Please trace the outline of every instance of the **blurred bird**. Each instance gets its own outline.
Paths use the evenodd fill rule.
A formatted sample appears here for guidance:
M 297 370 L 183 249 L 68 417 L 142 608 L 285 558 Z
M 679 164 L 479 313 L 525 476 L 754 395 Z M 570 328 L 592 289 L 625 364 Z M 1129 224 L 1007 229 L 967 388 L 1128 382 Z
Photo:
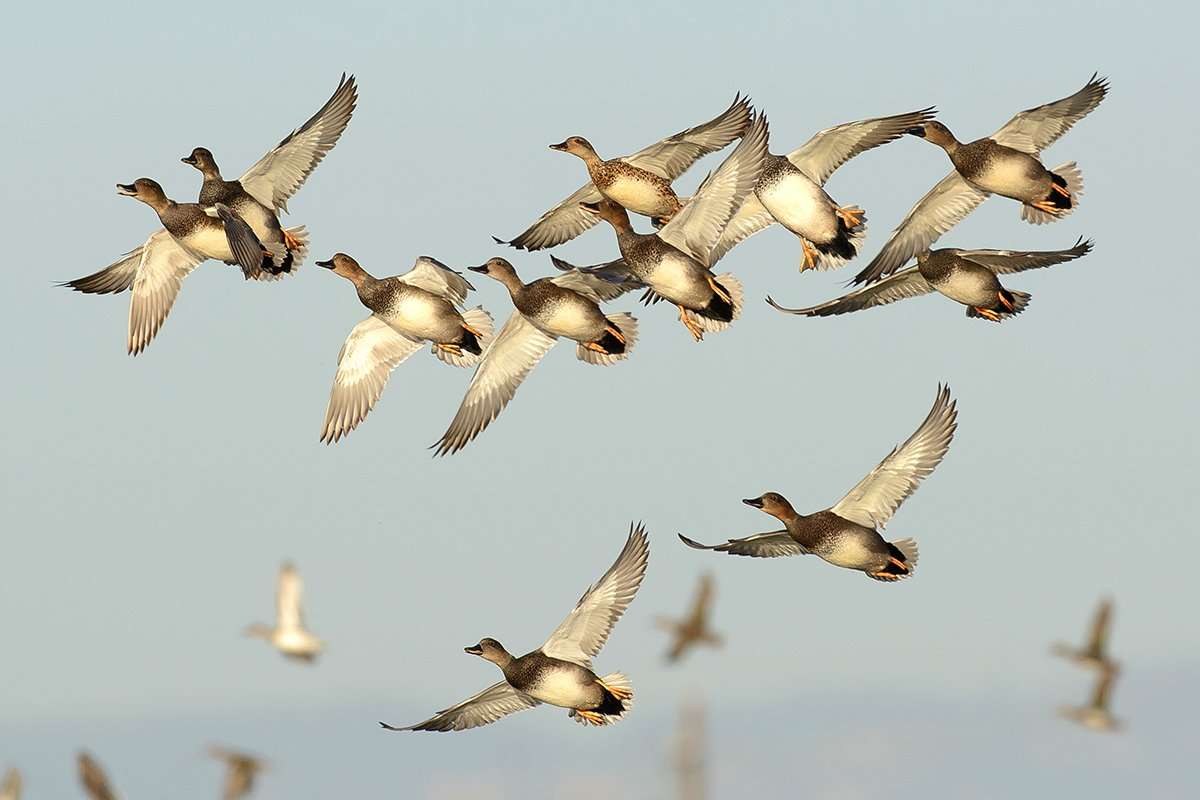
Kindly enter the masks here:
M 275 628 L 259 623 L 252 624 L 245 629 L 246 635 L 266 640 L 286 657 L 309 663 L 313 662 L 323 649 L 325 644 L 305 628 L 301 606 L 302 582 L 293 565 L 285 562 L 280 569 L 277 588 L 277 615 Z
M 1115 665 L 1108 652 L 1108 643 L 1112 621 L 1113 602 L 1106 598 L 1099 603 L 1090 627 L 1086 644 L 1080 649 L 1061 642 L 1052 645 L 1052 652 L 1056 655 L 1069 659 L 1080 665 L 1096 669 L 1104 669 Z
M 656 621 L 657 626 L 673 634 L 673 641 L 666 657 L 669 662 L 676 662 L 694 646 L 701 643 L 716 647 L 722 646 L 722 637 L 711 630 L 709 626 L 714 592 L 714 581 L 712 575 L 706 573 L 700 577 L 697 591 L 687 616 L 681 620 L 660 616 Z
M 7 770 L 2 783 L 0 783 L 0 800 L 20 800 L 23 786 L 21 774 L 15 767 Z
M 920 124 L 907 131 L 943 148 L 954 165 L 953 171 L 928 192 L 909 212 L 877 256 L 853 279 L 854 284 L 873 283 L 894 272 L 911 258 L 924 250 L 994 193 L 1022 202 L 1021 219 L 1034 224 L 1050 223 L 1074 211 L 1083 188 L 1082 175 L 1073 161 L 1047 171 L 1040 159 L 1041 153 L 1101 103 L 1108 90 L 1107 80 L 1094 75 L 1079 92 L 1057 101 L 1020 112 L 993 135 L 968 143 L 960 143 L 943 123 L 933 121 Z
M 703 155 L 722 149 L 745 132 L 750 123 L 751 111 L 748 99 L 739 95 L 725 112 L 710 121 L 670 136 L 632 155 L 606 160 L 600 159 L 589 141 L 579 136 L 573 136 L 549 148 L 574 155 L 585 161 L 591 181 L 544 214 L 524 232 L 508 242 L 494 237 L 497 243 L 528 250 L 549 248 L 566 242 L 592 227 L 598 220 L 581 209 L 581 204 L 598 202 L 608 199 L 630 211 L 652 217 L 657 225 L 663 224 L 679 210 L 681 203 L 670 184 Z
M 1064 718 L 1074 721 L 1092 730 L 1108 732 L 1119 730 L 1124 725 L 1111 715 L 1108 707 L 1111 701 L 1112 688 L 1120 669 L 1115 664 L 1107 663 L 1100 668 L 1089 705 L 1078 707 L 1068 706 L 1060 707 L 1059 712 Z
M 484 638 L 478 644 L 466 647 L 465 652 L 495 663 L 504 673 L 504 680 L 422 722 L 403 728 L 380 723 L 384 729 L 396 731 L 460 731 L 488 724 L 507 715 L 545 703 L 570 709 L 569 716 L 582 725 L 607 725 L 620 721 L 632 706 L 633 690 L 626 676 L 615 672 L 599 678 L 592 669 L 592 659 L 600 652 L 614 626 L 636 594 L 645 575 L 648 559 L 648 539 L 641 524 L 632 527 L 624 548 L 608 571 L 582 596 L 572 611 L 539 649 L 515 658 L 496 639 Z
M 266 768 L 265 762 L 258 757 L 214 746 L 209 748 L 209 754 L 226 765 L 226 770 L 222 798 L 226 800 L 238 800 L 251 794 L 258 773 Z
M 77 757 L 79 777 L 85 791 L 91 800 L 116 800 L 117 795 L 112 791 L 108 778 L 100 766 L 87 752 L 80 752 Z
M 775 517 L 785 524 L 785 529 L 707 546 L 679 534 L 680 539 L 690 547 L 747 556 L 767 558 L 811 553 L 836 566 L 857 570 L 878 581 L 893 582 L 913 575 L 918 558 L 916 541 L 910 538 L 888 542 L 879 533 L 903 502 L 936 467 L 947 452 L 955 431 L 957 412 L 948 387 L 939 386 L 934 404 L 925 420 L 908 440 L 894 450 L 841 500 L 829 509 L 808 515 L 799 514 L 783 496 L 773 491 L 743 502 Z

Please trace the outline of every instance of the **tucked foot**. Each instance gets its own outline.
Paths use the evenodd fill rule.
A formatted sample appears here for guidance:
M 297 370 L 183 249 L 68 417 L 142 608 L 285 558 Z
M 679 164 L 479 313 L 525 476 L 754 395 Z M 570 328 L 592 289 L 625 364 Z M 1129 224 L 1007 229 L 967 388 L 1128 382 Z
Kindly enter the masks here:
M 1057 207 L 1049 200 L 1041 200 L 1030 203 L 1031 206 L 1039 210 L 1057 217 L 1062 213 L 1064 209 Z
M 436 343 L 435 346 L 447 352 L 457 355 L 462 355 L 462 348 L 457 343 Z
M 581 343 L 586 349 L 591 350 L 604 355 L 610 355 L 609 351 L 602 346 L 597 342 L 587 342 L 585 343 Z
M 625 336 L 620 329 L 611 324 L 606 326 L 605 330 L 620 342 L 624 344 L 628 343 Z
M 1006 309 L 1010 313 L 1014 311 L 1014 305 L 1011 300 L 1007 297 L 1003 291 L 997 292 L 997 294 L 1000 305 Z
M 801 267 L 801 271 L 812 269 L 816 267 L 818 255 L 817 251 L 810 245 L 806 239 L 801 238 L 804 259 Z
M 464 322 L 462 326 L 465 330 L 469 332 L 478 338 L 483 338 L 484 335 L 482 331 L 475 328 L 468 324 Z
M 720 284 L 716 282 L 714 277 L 711 274 L 706 276 L 709 285 L 713 292 L 726 303 L 732 305 L 732 297 Z
M 848 230 L 852 230 L 862 224 L 865 214 L 863 210 L 855 206 L 848 207 L 840 207 L 834 212 L 843 222 Z
M 599 726 L 604 725 L 604 717 L 596 712 L 587 710 L 575 709 L 576 716 L 589 724 Z
M 300 249 L 302 246 L 302 242 L 285 229 L 283 232 L 283 238 L 285 246 L 288 250 L 292 251 Z
M 620 701 L 626 701 L 632 698 L 633 694 L 630 689 L 622 687 L 614 687 L 597 678 L 595 682 Z
M 898 580 L 903 576 L 881 571 L 882 572 L 868 572 L 867 574 L 874 579 L 885 582 L 894 582 Z
M 993 322 L 999 322 L 1001 318 L 999 313 L 991 309 L 979 307 L 975 307 L 975 310 L 978 315 Z
M 679 319 L 693 336 L 694 340 L 698 342 L 703 339 L 703 332 L 699 325 L 692 320 L 688 311 L 682 306 L 678 306 L 679 310 Z
M 1071 196 L 1069 190 L 1064 186 L 1057 183 L 1052 183 L 1051 190 L 1053 193 L 1057 193 L 1066 198 L 1070 199 Z

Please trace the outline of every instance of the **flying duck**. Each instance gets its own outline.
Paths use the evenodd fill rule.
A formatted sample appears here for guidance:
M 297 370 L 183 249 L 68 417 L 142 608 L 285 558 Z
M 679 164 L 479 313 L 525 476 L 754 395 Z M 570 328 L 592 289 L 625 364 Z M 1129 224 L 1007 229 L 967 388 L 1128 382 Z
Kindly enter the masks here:
M 807 308 L 786 308 L 768 297 L 767 302 L 781 312 L 812 317 L 837 315 L 888 304 L 900 300 L 936 292 L 966 306 L 966 316 L 999 322 L 1023 311 L 1031 300 L 1031 294 L 1007 289 L 1000 284 L 998 276 L 1063 263 L 1086 255 L 1092 248 L 1092 242 L 1080 239 L 1071 249 L 1051 251 L 965 250 L 949 248 L 917 253 L 917 264 L 831 301 Z
M 785 525 L 784 529 L 728 541 L 718 545 L 703 545 L 680 534 L 680 539 L 690 547 L 747 556 L 765 558 L 806 554 L 814 554 L 832 565 L 860 571 L 876 581 L 893 582 L 913 575 L 918 559 L 918 548 L 913 538 L 887 542 L 879 533 L 902 503 L 937 466 L 945 455 L 955 432 L 957 412 L 948 387 L 939 386 L 934 404 L 925 420 L 908 440 L 896 448 L 843 498 L 829 509 L 807 515 L 799 514 L 781 494 L 770 492 L 742 502 L 776 517 Z
M 509 262 L 502 258 L 492 258 L 483 265 L 469 269 L 495 279 L 507 288 L 516 309 L 483 355 L 454 418 L 440 440 L 434 446 L 437 455 L 453 454 L 467 445 L 496 418 L 512 398 L 519 386 L 560 337 L 577 342 L 576 357 L 585 363 L 606 366 L 628 357 L 638 339 L 637 320 L 629 313 L 604 314 L 599 305 L 631 289 L 636 284 L 615 282 L 579 270 L 570 270 L 551 278 L 542 278 L 527 284 L 522 282 Z
M 491 315 L 480 307 L 460 310 L 472 285 L 458 273 L 430 256 L 419 256 L 411 270 L 400 275 L 379 279 L 372 277 L 351 256 L 339 252 L 329 260 L 316 263 L 353 282 L 361 303 L 374 313 L 354 327 L 342 345 L 320 439 L 330 444 L 347 435 L 364 419 L 382 394 L 391 371 L 421 348 L 425 342 L 431 342 L 433 355 L 448 364 L 460 367 L 474 366 L 491 339 L 494 324 Z
M 301 606 L 302 582 L 292 563 L 284 563 L 280 570 L 277 587 L 277 616 L 274 628 L 261 623 L 253 623 L 245 629 L 245 635 L 264 639 L 286 657 L 312 664 L 325 645 L 305 628 Z
M 505 678 L 463 702 L 437 713 L 429 719 L 408 727 L 397 727 L 381 722 L 383 728 L 394 731 L 460 731 L 488 724 L 508 715 L 544 703 L 570 709 L 569 716 L 582 725 L 607 725 L 619 721 L 632 707 L 633 690 L 629 680 L 619 672 L 597 677 L 591 661 L 600 652 L 613 628 L 634 597 L 644 577 L 648 561 L 648 539 L 643 525 L 633 526 L 624 547 L 609 570 L 580 599 L 572 611 L 540 648 L 515 658 L 496 639 L 486 638 L 464 650 L 498 665 Z
M 695 645 L 702 644 L 718 647 L 722 645 L 722 637 L 711 630 L 710 625 L 711 608 L 714 594 L 714 581 L 711 574 L 704 574 L 700 578 L 698 587 L 690 609 L 685 618 L 678 620 L 667 617 L 659 617 L 656 621 L 658 627 L 669 632 L 672 636 L 672 642 L 666 657 L 669 662 L 676 662 Z
M 266 768 L 262 758 L 214 746 L 209 748 L 209 754 L 225 764 L 226 770 L 222 796 L 223 800 L 240 800 L 252 793 L 258 773 Z
M 1021 219 L 1036 225 L 1054 221 L 1076 209 L 1083 186 L 1081 173 L 1073 161 L 1047 171 L 1040 159 L 1041 153 L 1098 105 L 1108 92 L 1108 80 L 1094 76 L 1081 90 L 1063 99 L 1019 113 L 990 137 L 960 144 L 946 126 L 933 120 L 913 127 L 909 132 L 945 149 L 955 168 L 912 208 L 880 252 L 853 280 L 857 284 L 879 281 L 925 249 L 994 193 L 1022 202 Z
M 818 132 L 799 148 L 784 156 L 768 154 L 757 184 L 728 223 L 712 255 L 714 261 L 738 243 L 777 222 L 797 236 L 803 246 L 800 270 L 837 268 L 857 255 L 866 231 L 864 212 L 856 206 L 841 206 L 832 199 L 823 187 L 833 172 L 850 159 L 866 151 L 897 139 L 913 128 L 932 119 L 933 108 L 908 113 L 841 124 Z
M 1104 732 L 1116 731 L 1123 727 L 1122 723 L 1113 716 L 1109 709 L 1113 684 L 1119 674 L 1119 666 L 1107 662 L 1100 668 L 1089 704 L 1081 707 L 1069 706 L 1060 707 L 1059 711 L 1060 715 L 1093 730 Z

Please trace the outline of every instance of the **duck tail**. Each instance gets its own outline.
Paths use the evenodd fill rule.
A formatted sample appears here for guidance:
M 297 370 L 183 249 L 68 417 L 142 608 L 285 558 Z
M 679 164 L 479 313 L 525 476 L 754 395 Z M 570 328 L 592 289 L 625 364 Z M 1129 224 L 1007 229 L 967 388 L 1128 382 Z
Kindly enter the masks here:
M 866 573 L 873 579 L 886 582 L 893 582 L 909 577 L 914 573 L 919 557 L 919 553 L 916 541 L 910 537 L 892 542 L 886 542 L 888 548 L 890 559 L 888 563 L 881 571 Z
M 637 320 L 630 314 L 622 312 L 605 316 L 609 324 L 603 336 L 594 343 L 605 351 L 603 353 L 582 343 L 577 343 L 576 353 L 578 360 L 595 365 L 610 365 L 628 357 L 637 340 L 638 334 Z
M 1000 288 L 997 301 L 989 310 L 999 315 L 999 319 L 990 320 L 999 322 L 1021 313 L 1029 304 L 1032 296 L 1028 293 Z M 991 319 L 978 311 L 975 307 L 968 306 L 966 313 L 967 317 L 974 318 Z
M 458 367 L 472 367 L 478 364 L 484 351 L 492 338 L 494 323 L 492 316 L 480 306 L 461 312 L 464 324 L 462 339 L 458 343 L 458 352 L 434 345 L 433 354 L 446 364 Z
M 591 713 L 585 716 L 579 714 L 573 709 L 568 715 L 577 722 L 584 725 L 609 725 L 621 720 L 633 707 L 633 688 L 628 678 L 621 673 L 617 672 L 598 678 L 603 690 L 603 700 L 599 706 L 590 710 Z
M 273 281 L 294 273 L 307 255 L 309 243 L 308 235 L 305 225 L 286 229 L 286 235 L 283 241 L 263 245 L 267 252 L 264 256 L 260 272 L 255 278 L 260 281 Z
M 717 332 L 727 329 L 732 322 L 740 317 L 744 299 L 744 291 L 741 282 L 729 272 L 714 277 L 714 282 L 730 297 L 728 302 L 719 293 L 715 292 L 708 306 L 701 312 L 688 312 L 693 320 L 705 332 Z
M 1082 173 L 1075 162 L 1069 162 L 1051 170 L 1052 189 L 1044 200 L 1052 205 L 1058 212 L 1053 214 L 1027 205 L 1022 205 L 1021 219 L 1025 221 L 1037 225 L 1053 222 L 1072 212 L 1077 206 L 1084 187 Z
M 827 270 L 839 268 L 857 256 L 865 239 L 867 227 L 866 218 L 861 209 L 853 206 L 848 209 L 859 215 L 859 223 L 853 227 L 848 227 L 844 218 L 838 216 L 838 233 L 831 241 L 823 243 L 812 243 L 819 255 L 815 266 L 816 270 Z

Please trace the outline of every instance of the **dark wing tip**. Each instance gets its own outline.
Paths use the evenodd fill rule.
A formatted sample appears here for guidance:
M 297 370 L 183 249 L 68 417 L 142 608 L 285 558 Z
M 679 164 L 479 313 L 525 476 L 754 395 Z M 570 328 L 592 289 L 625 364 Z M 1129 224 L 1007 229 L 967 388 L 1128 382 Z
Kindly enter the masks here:
M 684 544 L 694 549 L 700 549 L 705 550 L 712 549 L 708 546 L 700 543 L 685 536 L 681 533 L 677 533 L 677 535 Z

